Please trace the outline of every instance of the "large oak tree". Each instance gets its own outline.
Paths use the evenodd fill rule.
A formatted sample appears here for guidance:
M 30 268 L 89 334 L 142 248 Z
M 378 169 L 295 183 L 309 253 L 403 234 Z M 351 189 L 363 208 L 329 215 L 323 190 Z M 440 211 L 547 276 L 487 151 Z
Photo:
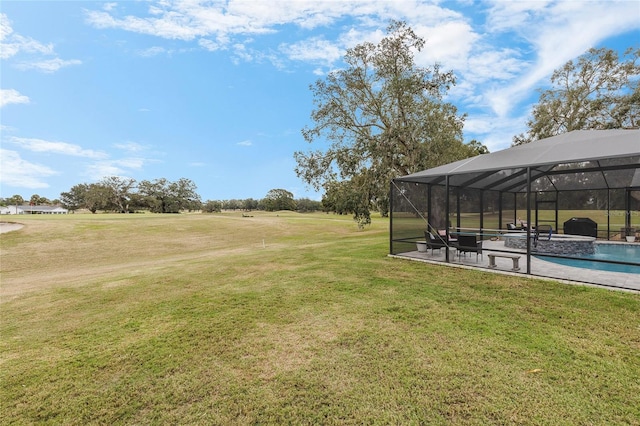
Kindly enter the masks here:
M 317 190 L 335 188 L 335 182 L 345 182 L 353 187 L 347 193 L 361 198 L 348 203 L 359 208 L 354 217 L 361 225 L 370 222 L 369 208 L 377 206 L 383 214 L 387 213 L 389 184 L 392 178 L 461 159 L 477 153 L 473 148 L 463 143 L 462 134 L 464 116 L 459 115 L 454 105 L 443 101 L 443 96 L 455 81 L 453 72 L 442 72 L 437 64 L 430 68 L 417 67 L 413 55 L 424 47 L 425 41 L 403 22 L 392 22 L 387 30 L 387 35 L 377 44 L 366 42 L 347 50 L 344 59 L 346 67 L 331 73 L 311 86 L 315 107 L 311 114 L 315 126 L 303 128 L 302 134 L 309 143 L 325 139 L 331 143 L 327 149 L 295 153 L 297 175 Z
M 151 212 L 164 213 L 177 213 L 183 210 L 192 210 L 200 208 L 201 203 L 200 196 L 196 193 L 197 187 L 194 182 L 186 178 L 182 178 L 175 182 L 171 182 L 164 178 L 160 178 L 152 181 L 145 180 L 138 183 L 138 193 L 142 198 L 142 204 L 149 208 Z
M 569 61 L 562 67 L 554 71 L 551 77 L 551 88 L 541 91 L 539 102 L 533 107 L 532 118 L 527 122 L 528 132 L 514 137 L 513 144 L 518 145 L 576 130 L 627 128 L 637 128 L 640 124 L 640 48 L 629 49 L 621 56 L 615 51 L 604 48 L 598 49 L 592 48 L 575 60 Z

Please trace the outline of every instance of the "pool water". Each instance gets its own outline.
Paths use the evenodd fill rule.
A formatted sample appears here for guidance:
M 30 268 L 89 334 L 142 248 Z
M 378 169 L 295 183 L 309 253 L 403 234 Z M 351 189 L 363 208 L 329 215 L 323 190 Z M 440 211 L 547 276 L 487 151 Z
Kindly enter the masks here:
M 640 244 L 617 244 L 597 243 L 595 253 L 591 254 L 580 255 L 581 259 L 559 258 L 540 256 L 543 260 L 568 266 L 592 269 L 613 272 L 619 272 L 640 274 L 640 265 L 628 265 L 613 263 L 605 263 L 597 261 L 583 260 L 584 259 L 592 259 L 612 262 L 628 262 L 640 264 Z

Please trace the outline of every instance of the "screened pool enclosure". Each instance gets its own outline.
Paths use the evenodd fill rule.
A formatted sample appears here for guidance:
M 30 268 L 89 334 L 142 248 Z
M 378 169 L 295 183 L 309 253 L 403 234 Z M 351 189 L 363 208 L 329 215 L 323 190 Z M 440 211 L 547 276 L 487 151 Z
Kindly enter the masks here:
M 639 245 L 640 227 L 640 129 L 575 131 L 489 154 L 481 155 L 394 179 L 391 183 L 390 226 L 390 254 L 446 262 L 468 263 L 474 266 L 495 268 L 542 276 L 548 275 L 545 266 L 537 267 L 532 258 L 550 261 L 564 258 L 593 261 L 599 243 Z M 603 264 L 620 264 L 631 272 L 640 271 L 640 261 L 635 254 L 623 259 L 594 259 Z

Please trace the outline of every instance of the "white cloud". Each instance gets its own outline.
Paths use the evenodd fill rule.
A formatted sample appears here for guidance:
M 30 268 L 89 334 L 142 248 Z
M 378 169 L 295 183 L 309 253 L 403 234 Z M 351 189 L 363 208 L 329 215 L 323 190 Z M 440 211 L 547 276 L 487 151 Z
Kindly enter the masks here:
M 209 34 L 208 30 L 193 22 L 188 15 L 181 14 L 177 12 L 171 11 L 164 12 L 161 17 L 145 18 L 141 18 L 130 15 L 122 19 L 113 18 L 108 12 L 98 11 L 87 11 L 87 22 L 100 29 L 111 28 L 117 28 L 138 33 L 157 36 L 168 39 L 188 40 L 192 40 L 197 37 L 205 36 Z
M 315 63 L 320 62 L 330 65 L 341 58 L 344 54 L 344 50 L 337 44 L 319 37 L 316 37 L 288 45 L 284 44 L 280 46 L 279 50 L 285 53 L 290 59 L 307 62 L 311 62 Z
M 105 3 L 103 6 L 103 10 L 108 11 L 110 11 L 116 8 L 117 7 L 117 3 L 115 2 L 108 2 L 110 3 Z
M 11 22 L 7 16 L 5 15 L 7 14 L 0 13 L 0 42 L 4 41 L 6 39 L 12 34 L 13 30 L 11 26 Z
M 466 68 L 467 59 L 474 48 L 474 45 L 479 37 L 468 22 L 460 20 L 458 21 L 449 21 L 430 27 L 419 25 L 413 29 L 417 34 L 425 39 L 425 47 L 416 57 L 416 63 L 423 65 L 430 65 L 437 62 L 448 68 L 457 69 Z
M 85 169 L 83 175 L 94 181 L 98 181 L 106 177 L 113 176 L 124 176 L 125 172 L 122 168 L 115 164 L 111 162 L 100 162 L 89 165 Z
M 50 55 L 53 54 L 53 48 L 51 44 L 45 45 L 32 39 L 16 35 L 17 36 L 12 36 L 10 41 L 0 43 L 0 59 L 8 59 L 21 53 L 38 53 L 46 55 Z
M 126 158 L 113 160 L 111 159 L 95 162 L 85 167 L 84 175 L 96 181 L 109 176 L 114 176 L 125 177 L 134 171 L 140 170 L 148 161 L 142 158 Z
M 520 53 L 514 49 L 504 48 L 482 51 L 470 55 L 468 59 L 468 64 L 464 72 L 465 80 L 471 82 L 476 85 L 493 80 L 510 80 L 516 77 L 525 69 L 529 67 L 527 60 L 521 58 Z
M 4 107 L 5 105 L 14 104 L 28 104 L 30 101 L 29 97 L 21 94 L 16 90 L 12 89 L 0 89 L 0 107 Z
M 251 141 L 250 140 L 247 140 L 239 142 L 238 141 L 237 145 L 242 146 L 251 146 L 253 145 Z
M 45 44 L 28 37 L 13 33 L 11 22 L 5 14 L 0 14 L 0 59 L 8 59 L 19 56 L 28 56 L 28 59 L 21 59 L 17 65 L 19 69 L 35 69 L 49 73 L 54 72 L 63 67 L 81 64 L 80 60 L 63 60 L 56 57 L 51 59 L 42 59 L 42 56 L 56 56 L 52 43 Z
M 34 53 L 38 53 L 48 55 L 53 54 L 53 44 L 44 44 L 30 38 L 19 35 L 14 33 L 11 22 L 5 14 L 0 13 L 0 59 L 7 59 L 21 52 Z
M 225 49 L 229 41 L 228 38 L 220 38 L 216 41 L 211 40 L 206 38 L 202 38 L 197 42 L 201 47 L 208 51 L 215 51 Z
M 118 143 L 114 144 L 114 147 L 121 150 L 134 153 L 145 151 L 149 148 L 141 144 L 134 142 L 125 142 L 123 143 Z
M 138 52 L 139 56 L 144 57 L 152 57 L 166 53 L 168 51 L 164 48 L 159 46 L 156 46 L 141 50 Z
M 147 163 L 147 159 L 135 157 L 131 157 L 129 158 L 124 158 L 115 160 L 111 160 L 111 164 L 130 170 L 139 170 Z
M 54 58 L 45 60 L 28 62 L 21 62 L 16 64 L 16 68 L 23 70 L 35 69 L 47 73 L 51 73 L 55 72 L 64 67 L 83 64 L 80 60 L 63 60 L 59 58 Z
M 43 139 L 28 138 L 10 137 L 8 141 L 30 151 L 44 153 L 56 154 L 97 159 L 106 158 L 107 154 L 103 152 L 85 149 L 77 145 L 63 142 L 51 141 L 41 140 Z
M 9 187 L 32 188 L 46 188 L 50 186 L 46 181 L 46 177 L 58 174 L 58 172 L 46 166 L 30 162 L 22 159 L 19 153 L 15 151 L 0 148 L 0 183 L 3 188 Z
M 487 18 L 486 27 L 487 31 L 501 33 L 509 31 L 516 31 L 523 29 L 539 16 L 545 16 L 549 5 L 554 2 L 551 0 L 539 0 L 535 1 L 509 1 L 493 2 L 487 12 Z M 580 2 L 575 2 L 583 7 L 584 3 Z
M 254 60 L 254 56 L 253 53 L 248 50 L 245 45 L 238 43 L 233 46 L 233 51 L 235 59 L 240 59 L 247 62 L 250 62 Z

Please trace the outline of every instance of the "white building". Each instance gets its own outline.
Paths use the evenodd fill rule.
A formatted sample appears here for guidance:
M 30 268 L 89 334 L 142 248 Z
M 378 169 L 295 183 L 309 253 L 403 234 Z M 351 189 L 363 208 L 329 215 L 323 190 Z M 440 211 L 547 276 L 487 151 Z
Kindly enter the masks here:
M 11 215 L 19 214 L 68 214 L 68 210 L 60 206 L 34 205 L 12 205 L 4 207 L 0 207 L 0 214 L 13 214 Z

